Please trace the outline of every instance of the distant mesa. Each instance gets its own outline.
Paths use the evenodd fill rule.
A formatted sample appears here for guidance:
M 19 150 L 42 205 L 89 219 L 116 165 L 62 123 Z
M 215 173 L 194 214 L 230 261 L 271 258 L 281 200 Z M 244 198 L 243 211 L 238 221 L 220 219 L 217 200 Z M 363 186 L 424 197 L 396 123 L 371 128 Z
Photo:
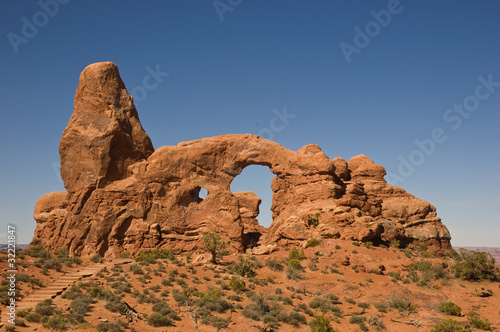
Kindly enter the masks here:
M 437 215 L 434 206 L 409 194 L 403 189 L 388 184 L 384 179 L 385 169 L 362 154 L 347 161 L 339 157 L 330 160 L 317 145 L 306 145 L 296 152 L 255 135 L 227 135 L 200 139 L 154 149 L 149 137 L 141 125 L 133 100 L 120 77 L 117 66 L 109 61 L 90 65 L 82 72 L 76 93 L 74 111 L 60 141 L 61 173 L 67 191 L 50 193 L 40 198 L 35 206 L 34 217 L 37 222 L 34 239 L 53 252 L 65 245 L 73 255 L 86 256 L 97 254 L 108 257 L 119 256 L 124 252 L 135 254 L 161 247 L 181 251 L 190 251 L 202 247 L 201 238 L 205 232 L 216 232 L 229 243 L 233 252 L 251 251 L 265 254 L 277 246 L 296 244 L 311 238 L 333 238 L 387 244 L 396 239 L 404 246 L 413 247 L 423 242 L 436 251 L 450 250 L 450 234 Z M 269 228 L 259 226 L 257 220 L 260 198 L 251 192 L 230 192 L 231 181 L 250 165 L 266 165 L 275 176 L 272 182 L 272 223 Z M 203 187 L 208 193 L 203 199 L 199 194 Z

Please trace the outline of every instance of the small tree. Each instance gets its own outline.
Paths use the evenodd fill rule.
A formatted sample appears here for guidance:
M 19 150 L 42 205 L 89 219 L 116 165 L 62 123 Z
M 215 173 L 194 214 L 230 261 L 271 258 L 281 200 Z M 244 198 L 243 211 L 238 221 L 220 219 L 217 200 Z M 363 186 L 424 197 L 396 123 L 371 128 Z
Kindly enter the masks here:
M 230 253 L 226 250 L 227 246 L 227 243 L 221 241 L 221 237 L 217 234 L 213 233 L 205 233 L 203 237 L 203 241 L 205 248 L 209 251 L 212 256 L 211 261 L 214 264 L 218 264 L 218 259 L 222 259 L 222 257 Z
M 459 256 L 458 261 L 452 268 L 452 270 L 456 276 L 464 279 L 477 280 L 489 279 L 492 280 L 496 278 L 495 271 L 494 273 L 495 262 L 494 258 L 489 253 L 485 252 L 477 252 L 461 248 L 459 252 Z

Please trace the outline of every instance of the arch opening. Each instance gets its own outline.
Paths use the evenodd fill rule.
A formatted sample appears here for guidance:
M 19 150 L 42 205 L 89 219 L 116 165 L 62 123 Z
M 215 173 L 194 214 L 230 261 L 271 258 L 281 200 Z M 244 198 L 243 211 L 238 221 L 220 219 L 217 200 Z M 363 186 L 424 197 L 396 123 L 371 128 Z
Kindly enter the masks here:
M 230 186 L 231 192 L 235 193 L 242 192 L 251 192 L 260 198 L 262 202 L 258 206 L 258 213 L 256 217 L 259 226 L 266 228 L 269 228 L 272 222 L 272 212 L 271 210 L 273 193 L 271 189 L 271 184 L 272 180 L 275 176 L 267 166 L 255 165 L 249 165 L 243 169 L 243 172 L 234 178 Z
M 204 200 L 209 193 L 208 193 L 207 189 L 198 186 L 194 188 L 188 192 L 180 199 L 179 204 L 186 207 L 193 203 L 199 204 L 200 203 Z

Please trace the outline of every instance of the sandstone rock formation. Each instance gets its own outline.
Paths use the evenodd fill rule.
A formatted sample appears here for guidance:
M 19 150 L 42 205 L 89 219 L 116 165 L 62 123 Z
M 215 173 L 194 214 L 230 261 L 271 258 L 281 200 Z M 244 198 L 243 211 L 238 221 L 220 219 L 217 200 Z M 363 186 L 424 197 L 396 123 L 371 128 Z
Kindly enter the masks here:
M 242 251 L 251 246 L 256 254 L 268 252 L 278 245 L 296 244 L 310 238 L 337 238 L 385 243 L 398 239 L 404 247 L 424 242 L 436 250 L 451 249 L 449 232 L 437 216 L 434 206 L 409 194 L 405 190 L 385 183 L 385 169 L 362 154 L 347 161 L 338 157 L 332 160 L 316 145 L 306 145 L 295 153 L 276 143 L 251 134 L 217 136 L 161 147 L 154 151 L 150 139 L 141 126 L 136 110 L 114 64 L 107 62 L 90 65 L 82 73 L 76 94 L 74 111 L 60 142 L 61 174 L 67 191 L 47 194 L 37 201 L 34 214 L 37 224 L 34 238 L 53 251 L 65 245 L 73 255 L 89 256 L 97 253 L 104 256 L 116 256 L 126 251 L 132 254 L 161 247 L 178 251 L 200 249 L 202 234 L 216 231 L 225 241 L 229 241 L 232 251 Z M 257 219 L 260 198 L 250 192 L 231 193 L 230 183 L 249 165 L 266 165 L 275 176 L 271 186 L 273 193 L 272 205 L 273 221 L 268 229 L 258 225 Z M 200 188 L 205 188 L 209 194 L 203 199 L 199 197 Z

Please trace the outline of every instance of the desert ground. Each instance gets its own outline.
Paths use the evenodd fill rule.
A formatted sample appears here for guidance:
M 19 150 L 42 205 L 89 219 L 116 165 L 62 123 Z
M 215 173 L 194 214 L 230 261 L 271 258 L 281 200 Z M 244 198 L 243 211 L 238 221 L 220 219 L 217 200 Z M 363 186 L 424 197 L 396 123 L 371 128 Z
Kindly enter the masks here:
M 52 255 L 40 247 L 33 246 L 18 253 L 16 287 L 16 325 L 8 323 L 7 306 L 2 306 L 2 331 L 44 331 L 63 330 L 86 331 L 375 331 L 460 331 L 456 329 L 438 329 L 444 320 L 452 320 L 473 331 L 500 329 L 500 283 L 496 280 L 469 280 L 459 276 L 453 266 L 459 263 L 456 256 L 438 257 L 424 246 L 418 249 L 399 249 L 396 242 L 390 247 L 378 247 L 365 243 L 334 239 L 324 239 L 317 241 L 309 241 L 301 247 L 281 248 L 267 255 L 235 254 L 221 256 L 217 264 L 211 263 L 211 255 L 203 250 L 175 255 L 170 250 L 159 250 L 133 257 L 107 260 L 95 255 L 91 260 L 70 259 L 64 249 Z M 2 284 L 2 302 L 8 301 L 7 261 L 3 254 L 0 267 L 4 273 Z M 496 265 L 493 273 L 498 274 L 500 266 Z

